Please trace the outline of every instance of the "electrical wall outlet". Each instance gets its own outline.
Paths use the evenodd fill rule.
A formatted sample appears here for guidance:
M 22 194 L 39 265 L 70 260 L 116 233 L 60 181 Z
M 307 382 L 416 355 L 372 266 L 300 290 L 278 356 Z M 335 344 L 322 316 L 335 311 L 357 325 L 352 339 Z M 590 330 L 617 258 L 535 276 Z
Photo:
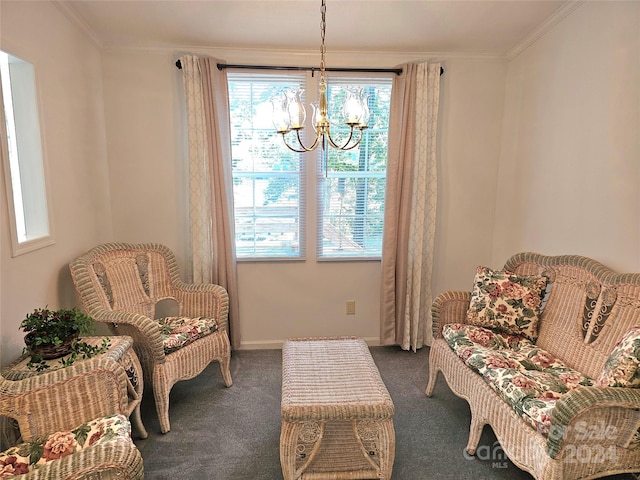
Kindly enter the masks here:
M 356 311 L 356 304 L 355 300 L 350 300 L 346 302 L 346 314 L 349 315 L 355 315 Z

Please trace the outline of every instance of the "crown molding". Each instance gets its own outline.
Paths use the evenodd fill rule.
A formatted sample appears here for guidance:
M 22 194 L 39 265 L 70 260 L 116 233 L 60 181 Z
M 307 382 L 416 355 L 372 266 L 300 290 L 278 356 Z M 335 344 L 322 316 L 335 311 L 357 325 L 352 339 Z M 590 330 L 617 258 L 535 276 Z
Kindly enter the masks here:
M 317 66 L 320 59 L 317 50 L 284 50 L 226 47 L 182 46 L 128 46 L 103 46 L 103 53 L 110 54 L 144 54 L 169 55 L 176 59 L 185 54 L 206 55 L 231 63 L 243 63 L 269 65 L 294 64 L 301 66 Z M 506 58 L 502 56 L 475 54 L 455 54 L 440 52 L 381 52 L 333 50 L 326 53 L 328 64 L 333 67 L 358 66 L 364 66 L 372 68 L 390 68 L 403 63 L 429 60 L 436 61 L 443 61 L 447 59 L 457 59 L 487 61 L 501 63 L 506 63 Z
M 104 47 L 104 43 L 95 32 L 66 0 L 52 0 L 52 2 L 67 19 L 81 30 L 90 40 L 95 46 L 101 49 Z
M 535 43 L 547 33 L 583 4 L 585 0 L 570 0 L 569 2 L 559 9 L 546 21 L 540 26 L 530 35 L 521 42 L 515 47 L 507 52 L 505 56 L 506 61 L 510 62 Z

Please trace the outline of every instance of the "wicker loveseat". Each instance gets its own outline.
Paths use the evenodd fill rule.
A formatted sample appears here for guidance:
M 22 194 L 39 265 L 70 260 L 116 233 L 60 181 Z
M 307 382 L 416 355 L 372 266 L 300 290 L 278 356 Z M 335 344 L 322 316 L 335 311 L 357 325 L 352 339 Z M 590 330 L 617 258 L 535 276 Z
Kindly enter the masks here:
M 469 402 L 471 413 L 471 422 L 467 453 L 475 454 L 483 427 L 487 424 L 491 426 L 506 455 L 519 467 L 529 472 L 537 479 L 560 479 L 595 478 L 618 473 L 640 471 L 640 372 L 638 368 L 640 353 L 640 274 L 619 274 L 591 259 L 574 255 L 546 256 L 534 253 L 520 253 L 510 258 L 500 272 L 479 268 L 473 292 L 450 291 L 438 295 L 432 307 L 435 340 L 430 351 L 430 371 L 426 394 L 432 396 L 438 372 L 442 373 L 452 391 Z M 497 314 L 487 315 L 487 303 L 477 301 L 485 293 L 490 304 L 507 290 L 522 289 L 533 282 L 539 286 L 539 278 L 543 278 L 539 298 L 534 295 L 500 305 Z M 532 338 L 500 326 L 500 308 L 506 309 L 521 306 L 526 313 L 517 324 L 525 330 L 534 325 Z M 502 285 L 485 282 L 487 271 L 501 276 Z M 478 311 L 494 324 L 492 329 L 478 321 Z

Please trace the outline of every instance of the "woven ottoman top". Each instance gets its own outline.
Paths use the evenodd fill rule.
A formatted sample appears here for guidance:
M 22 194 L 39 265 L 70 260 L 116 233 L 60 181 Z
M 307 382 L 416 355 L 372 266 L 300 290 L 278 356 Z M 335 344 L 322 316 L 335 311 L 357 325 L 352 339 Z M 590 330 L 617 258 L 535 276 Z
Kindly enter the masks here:
M 283 347 L 283 369 L 281 410 L 283 419 L 290 422 L 310 420 L 322 421 L 358 419 L 376 419 L 391 418 L 394 413 L 393 402 L 381 378 L 365 342 L 361 338 L 314 338 L 285 340 Z

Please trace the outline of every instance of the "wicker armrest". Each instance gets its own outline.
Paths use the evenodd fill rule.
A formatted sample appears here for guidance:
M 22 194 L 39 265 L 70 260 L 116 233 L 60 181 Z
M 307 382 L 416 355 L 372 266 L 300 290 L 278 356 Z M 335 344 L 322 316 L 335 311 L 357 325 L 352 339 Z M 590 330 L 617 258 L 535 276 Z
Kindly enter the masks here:
M 153 353 L 154 358 L 158 361 L 164 361 L 165 354 L 164 353 L 163 342 L 158 322 L 144 315 L 136 313 L 124 311 L 114 311 L 101 308 L 93 309 L 92 316 L 93 320 L 118 325 L 117 333 L 132 336 L 137 353 L 139 345 L 145 345 L 148 351 Z
M 173 283 L 174 289 L 173 294 L 181 307 L 181 315 L 190 317 L 201 316 L 207 316 L 216 320 L 221 328 L 227 330 L 229 303 L 228 293 L 224 287 L 214 284 L 188 284 L 181 281 Z
M 593 445 L 610 445 L 616 447 L 628 448 L 636 435 L 640 426 L 640 390 L 636 389 L 617 387 L 580 387 L 562 396 L 557 402 L 554 411 L 547 443 L 548 454 L 553 458 L 559 457 L 564 447 L 588 444 Z
M 467 318 L 466 313 L 469 307 L 471 296 L 471 292 L 465 291 L 447 291 L 440 294 L 435 298 L 431 308 L 433 323 L 433 334 L 434 338 L 438 338 L 442 336 L 442 327 L 447 324 L 454 323 L 467 323 Z
M 19 380 L 9 380 L 0 376 L 0 414 L 16 419 L 20 428 L 23 439 L 27 441 L 60 430 L 67 430 L 92 419 L 125 412 L 128 403 L 127 390 L 127 376 L 123 367 L 115 361 L 105 356 L 99 356 L 85 361 L 77 362 L 71 366 Z

